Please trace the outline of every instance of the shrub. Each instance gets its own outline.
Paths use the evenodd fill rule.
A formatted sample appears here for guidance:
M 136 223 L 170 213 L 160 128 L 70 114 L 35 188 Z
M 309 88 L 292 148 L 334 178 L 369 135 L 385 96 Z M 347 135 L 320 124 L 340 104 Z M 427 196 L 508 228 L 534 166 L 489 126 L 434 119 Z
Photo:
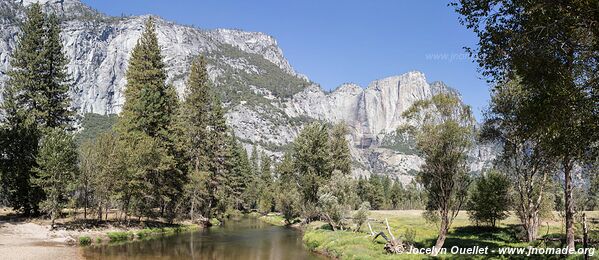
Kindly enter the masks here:
M 130 239 L 131 235 L 129 233 L 125 232 L 108 232 L 107 235 L 109 238 L 110 242 L 114 242 L 125 241 L 129 239 Z
M 468 214 L 471 221 L 478 223 L 485 223 L 495 227 L 497 221 L 503 220 L 509 216 L 510 200 L 509 194 L 510 182 L 506 176 L 496 171 L 493 170 L 479 178 L 471 194 L 467 205 L 469 209 Z
M 82 246 L 87 246 L 91 244 L 92 243 L 92 239 L 88 236 L 82 236 L 80 237 L 79 238 L 79 245 Z
M 213 226 L 217 226 L 221 225 L 221 221 L 216 218 L 211 218 L 209 221 L 209 223 Z
M 359 232 L 361 227 L 366 221 L 368 218 L 370 207 L 370 203 L 366 201 L 364 203 L 363 201 L 359 209 L 354 213 L 353 218 L 353 222 L 357 225 L 356 232 Z

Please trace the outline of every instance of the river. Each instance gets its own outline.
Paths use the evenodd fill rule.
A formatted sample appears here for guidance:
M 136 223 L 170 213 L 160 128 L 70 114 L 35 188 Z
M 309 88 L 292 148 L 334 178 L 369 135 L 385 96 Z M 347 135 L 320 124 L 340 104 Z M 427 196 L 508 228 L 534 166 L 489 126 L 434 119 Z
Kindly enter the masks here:
M 86 259 L 199 259 L 245 259 L 249 260 L 268 259 L 326 259 L 323 257 L 309 252 L 302 243 L 302 237 L 300 232 L 289 228 L 270 225 L 255 218 L 244 217 L 238 220 L 226 222 L 223 227 L 213 227 L 194 232 L 189 232 L 176 235 L 116 245 L 110 245 L 85 248 L 83 254 Z

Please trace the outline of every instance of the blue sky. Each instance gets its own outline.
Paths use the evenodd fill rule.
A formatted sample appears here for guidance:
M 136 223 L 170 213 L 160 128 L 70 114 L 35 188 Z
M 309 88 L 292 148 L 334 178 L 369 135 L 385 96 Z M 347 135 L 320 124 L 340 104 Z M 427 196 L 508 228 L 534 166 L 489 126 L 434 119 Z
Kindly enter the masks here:
M 206 29 L 219 28 L 231 28 L 263 32 L 276 38 L 284 54 L 294 68 L 328 90 L 346 82 L 353 82 L 365 87 L 373 80 L 414 70 L 422 71 L 430 82 L 440 80 L 460 91 L 466 103 L 472 105 L 478 120 L 489 99 L 488 87 L 477 70 L 477 66 L 466 54 L 462 47 L 475 45 L 476 39 L 474 34 L 459 24 L 458 17 L 448 5 L 448 1 L 440 1 L 348 0 L 341 1 L 323 0 L 286 1 L 270 0 L 204 0 L 200 1 L 186 0 L 82 0 L 87 4 L 104 13 L 111 15 L 130 15 L 155 14 L 169 20 Z

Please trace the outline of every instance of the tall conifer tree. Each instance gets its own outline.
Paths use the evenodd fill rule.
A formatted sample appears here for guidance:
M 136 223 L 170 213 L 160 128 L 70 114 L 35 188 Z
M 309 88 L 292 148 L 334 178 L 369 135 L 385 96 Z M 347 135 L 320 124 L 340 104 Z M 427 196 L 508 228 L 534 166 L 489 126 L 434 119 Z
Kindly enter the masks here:
M 178 108 L 178 99 L 173 86 L 166 83 L 167 76 L 157 37 L 153 18 L 149 18 L 145 24 L 146 28 L 133 50 L 126 75 L 127 81 L 125 93 L 125 102 L 116 129 L 130 152 L 131 159 L 129 172 L 133 175 L 131 180 L 137 190 L 132 192 L 137 199 L 133 204 L 137 206 L 138 212 L 149 217 L 151 213 L 150 208 L 157 206 L 161 208 L 161 215 L 165 209 L 170 213 L 174 212 L 175 201 L 182 189 L 182 174 L 176 163 L 174 156 L 176 152 L 172 132 L 176 112 Z
M 32 169 L 36 165 L 35 158 L 37 154 L 39 139 L 47 132 L 54 128 L 67 129 L 73 118 L 73 112 L 69 110 L 70 102 L 68 95 L 69 85 L 66 69 L 67 60 L 62 51 L 59 22 L 55 16 L 47 16 L 43 13 L 40 4 L 31 4 L 27 11 L 27 18 L 21 27 L 22 31 L 10 62 L 12 67 L 8 74 L 9 78 L 5 87 L 3 94 L 4 101 L 1 107 L 3 117 L 2 121 L 3 135 L 1 139 L 4 157 L 0 160 L 0 169 L 3 186 L 14 208 L 28 214 L 38 212 L 38 202 L 44 197 L 43 191 L 32 185 L 30 181 L 36 177 Z

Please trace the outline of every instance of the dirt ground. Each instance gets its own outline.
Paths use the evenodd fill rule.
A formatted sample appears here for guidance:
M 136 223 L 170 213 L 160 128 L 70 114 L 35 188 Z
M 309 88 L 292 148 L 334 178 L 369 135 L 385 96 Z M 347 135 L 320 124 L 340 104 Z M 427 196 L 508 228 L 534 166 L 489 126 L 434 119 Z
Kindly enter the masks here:
M 43 259 L 41 260 L 52 259 L 70 260 L 73 259 L 84 259 L 82 250 L 79 246 L 79 237 L 84 236 L 91 238 L 93 242 L 99 239 L 107 242 L 109 240 L 106 234 L 111 231 L 134 231 L 146 227 L 157 227 L 168 225 L 163 222 L 153 221 L 145 221 L 142 226 L 138 221 L 134 220 L 126 226 L 116 220 L 119 213 L 111 211 L 107 216 L 110 221 L 103 221 L 99 223 L 88 214 L 88 219 L 84 221 L 82 212 L 76 212 L 70 211 L 61 218 L 56 221 L 56 227 L 53 231 L 49 228 L 51 223 L 49 219 L 41 217 L 28 219 L 20 216 L 10 209 L 4 207 L 0 207 L 0 260 L 7 259 Z
M 82 259 L 79 247 L 76 245 L 75 240 L 72 235 L 65 231 L 50 231 L 50 226 L 42 223 L 36 223 L 23 220 L 0 220 L 0 255 L 2 259 Z

